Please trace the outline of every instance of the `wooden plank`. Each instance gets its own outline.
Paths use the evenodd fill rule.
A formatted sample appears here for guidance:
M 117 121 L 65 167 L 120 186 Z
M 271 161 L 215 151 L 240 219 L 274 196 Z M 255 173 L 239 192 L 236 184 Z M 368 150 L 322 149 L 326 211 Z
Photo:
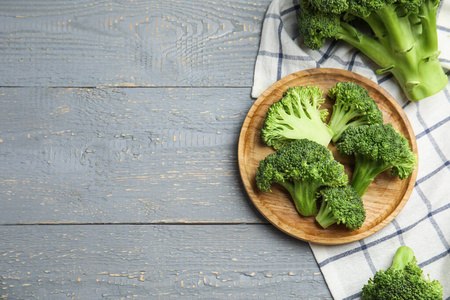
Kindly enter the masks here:
M 237 163 L 237 145 L 241 125 L 252 103 L 249 88 L 216 88 L 196 89 L 142 88 L 63 89 L 59 88 L 1 88 L 0 96 L 0 224 L 30 223 L 127 223 L 230 222 L 234 223 L 265 222 L 255 211 L 242 186 Z
M 47 225 L 43 226 L 0 226 L 0 295 L 6 299 L 60 299 L 65 297 L 73 299 L 167 299 L 171 298 L 194 299 L 331 299 L 321 274 L 307 244 L 286 236 L 269 225 L 253 225 L 219 226 L 203 225 L 145 226 L 123 225 L 105 226 L 83 225 Z
M 262 20 L 270 0 L 256 1 L 243 0 L 225 1 L 195 0 L 184 1 L 166 0 L 128 1 L 89 1 L 83 0 L 37 1 L 0 1 L 0 86 L 74 86 L 78 87 L 107 86 L 250 86 L 252 82 L 254 61 L 258 47 Z

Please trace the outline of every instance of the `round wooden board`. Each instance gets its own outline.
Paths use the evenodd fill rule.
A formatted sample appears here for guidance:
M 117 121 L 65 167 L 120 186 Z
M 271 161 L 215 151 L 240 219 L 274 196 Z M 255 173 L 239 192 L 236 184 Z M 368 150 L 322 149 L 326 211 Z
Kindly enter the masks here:
M 303 217 L 298 214 L 288 193 L 280 186 L 275 183 L 272 187 L 272 192 L 262 192 L 257 188 L 255 178 L 259 162 L 275 150 L 262 143 L 260 133 L 267 110 L 275 102 L 280 100 L 283 94 L 289 87 L 314 85 L 323 89 L 326 97 L 326 91 L 338 82 L 352 81 L 358 83 L 368 90 L 371 96 L 377 103 L 384 116 L 384 123 L 390 123 L 409 140 L 413 151 L 418 154 L 415 136 L 406 114 L 393 97 L 384 89 L 372 81 L 360 75 L 346 70 L 326 68 L 317 68 L 298 72 L 285 77 L 272 85 L 257 99 L 249 111 L 242 127 L 239 140 L 238 153 L 240 173 L 246 190 L 252 202 L 266 219 L 279 229 L 295 238 L 314 243 L 330 245 L 349 243 L 367 237 L 381 229 L 394 219 L 404 206 L 411 195 L 417 175 L 418 167 L 407 179 L 402 180 L 390 175 L 388 171 L 381 174 L 372 182 L 362 199 L 366 210 L 366 219 L 363 225 L 359 230 L 351 231 L 342 225 L 333 225 L 325 229 L 321 228 L 313 217 Z M 341 157 L 335 146 L 331 143 L 329 147 L 337 160 L 344 164 L 346 172 L 351 179 L 354 162 L 353 157 Z M 332 101 L 327 97 L 324 107 L 329 108 L 331 114 Z

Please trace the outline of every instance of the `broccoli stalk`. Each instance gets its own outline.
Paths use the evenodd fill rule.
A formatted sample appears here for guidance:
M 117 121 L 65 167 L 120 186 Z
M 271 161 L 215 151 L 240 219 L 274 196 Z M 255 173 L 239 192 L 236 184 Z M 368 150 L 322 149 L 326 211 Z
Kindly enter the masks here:
M 299 0 L 300 6 L 298 24 L 306 46 L 315 50 L 321 48 L 327 38 L 333 38 L 347 42 L 362 52 L 379 66 L 378 75 L 389 71 L 393 74 L 409 100 L 416 101 L 432 95 L 442 90 L 447 83 L 448 79 L 438 60 L 439 55 L 436 18 L 440 0 L 373 0 L 367 1 L 345 0 Z M 369 33 L 365 32 L 360 20 L 371 28 Z
M 394 256 L 391 266 L 385 270 L 379 270 L 368 282 L 362 289 L 362 300 L 405 299 L 415 299 L 442 300 L 443 296 L 443 288 L 439 281 L 428 278 L 424 276 L 423 271 L 420 267 L 416 265 L 417 262 L 412 249 L 406 246 L 400 246 L 397 250 Z
M 370 184 L 372 183 L 376 176 L 383 172 L 388 170 L 391 168 L 391 164 L 388 162 L 380 161 L 380 163 L 374 161 L 370 156 L 360 155 L 355 155 L 355 165 L 351 182 L 352 187 L 362 196 L 365 192 Z
M 308 86 L 306 87 L 296 87 L 288 89 L 284 94 L 280 101 L 273 103 L 269 108 L 264 121 L 263 128 L 261 129 L 262 139 L 268 146 L 272 146 L 274 149 L 278 149 L 294 140 L 306 138 L 327 146 L 332 138 L 333 133 L 325 122 L 329 111 L 320 107 L 324 103 L 323 90 L 315 86 Z
M 417 163 L 417 158 L 415 154 L 411 149 L 408 140 L 389 124 L 373 124 L 347 128 L 342 135 L 337 147 L 341 154 L 350 155 L 354 155 L 355 159 L 355 166 L 352 177 L 351 184 L 361 197 L 363 196 L 368 187 L 375 177 L 381 173 L 390 169 L 390 173 L 397 176 L 401 179 L 407 178 L 413 171 Z
M 313 216 L 317 211 L 317 193 L 320 188 L 324 186 L 342 186 L 348 184 L 348 178 L 344 170 L 344 166 L 335 160 L 331 151 L 324 146 L 311 140 L 305 139 L 300 139 L 292 142 L 272 153 L 262 160 L 261 160 L 257 170 L 256 179 L 257 187 L 262 191 L 270 191 L 271 185 L 277 183 L 284 187 L 289 193 L 299 214 L 303 216 Z
M 318 190 L 322 185 L 322 182 L 312 179 L 304 179 L 302 180 L 284 181 L 278 183 L 281 185 L 289 192 L 292 198 L 297 211 L 304 216 L 309 216 L 314 215 L 317 211 L 317 202 L 315 199 L 317 198 L 316 194 Z
M 328 90 L 328 96 L 335 101 L 333 105 L 333 110 L 328 125 L 334 133 L 332 138 L 333 142 L 337 142 L 345 129 L 351 126 L 357 126 L 373 124 L 383 124 L 383 115 L 375 101 L 370 97 L 369 92 L 360 85 L 352 82 L 340 82 Z
M 411 248 L 404 246 L 400 246 L 397 250 L 395 255 L 394 256 L 391 266 L 392 269 L 398 270 L 402 270 L 409 264 L 407 263 L 414 262 L 415 264 L 415 258 L 413 250 Z
M 334 224 L 343 224 L 351 230 L 359 229 L 362 225 L 365 219 L 366 215 L 362 200 L 358 193 L 349 185 L 342 187 L 333 187 L 325 188 L 320 191 L 320 194 L 322 201 L 320 208 L 315 218 L 318 223 L 324 228 L 326 228 Z

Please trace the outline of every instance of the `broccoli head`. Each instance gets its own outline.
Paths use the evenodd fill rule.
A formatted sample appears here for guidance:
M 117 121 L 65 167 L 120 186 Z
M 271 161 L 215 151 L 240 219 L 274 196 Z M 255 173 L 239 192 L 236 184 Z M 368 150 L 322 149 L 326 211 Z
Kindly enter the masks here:
M 344 171 L 344 166 L 335 160 L 331 151 L 324 146 L 311 140 L 305 139 L 294 140 L 294 141 L 270 154 L 264 159 L 260 161 L 256 176 L 256 181 L 258 188 L 262 191 L 270 191 L 272 183 L 278 183 L 288 191 L 292 198 L 298 213 L 304 216 L 309 216 L 314 215 L 317 211 L 317 193 L 320 187 L 329 186 L 342 186 L 348 184 L 348 178 Z
M 383 115 L 377 104 L 370 96 L 369 92 L 359 84 L 351 82 L 339 82 L 327 91 L 330 98 L 335 100 L 332 113 L 328 124 L 330 128 L 334 133 L 332 140 L 337 143 L 343 131 L 350 126 L 356 126 L 374 124 L 383 124 Z
M 390 170 L 390 174 L 398 176 L 401 180 L 407 178 L 413 171 L 417 164 L 417 158 L 415 154 L 412 150 L 407 139 L 390 124 L 375 124 L 373 125 L 363 125 L 356 127 L 349 127 L 343 133 L 337 145 L 337 147 L 341 154 L 350 155 L 354 155 L 355 159 L 355 166 L 351 182 L 354 189 L 362 196 L 376 176 L 385 171 Z
M 366 217 L 366 212 L 364 208 L 362 200 L 358 193 L 349 185 L 341 187 L 328 187 L 321 189 L 319 193 L 322 202 L 321 203 L 320 208 L 315 218 L 318 223 L 324 228 L 326 228 L 334 224 L 342 224 L 351 230 L 359 229 L 362 225 Z
M 402 299 L 415 300 L 413 299 L 443 300 L 443 288 L 439 281 L 424 276 L 423 271 L 420 267 L 416 265 L 417 262 L 412 249 L 406 246 L 402 246 L 397 249 L 391 266 L 385 270 L 379 270 L 368 282 L 362 289 L 362 300 L 369 300 Z
M 442 90 L 448 82 L 448 78 L 438 60 L 439 56 L 437 30 L 437 12 L 440 0 L 369 0 L 365 1 L 351 0 L 299 0 L 298 25 L 299 31 L 305 45 L 310 48 L 316 50 L 321 48 L 327 39 L 331 38 L 345 41 L 353 46 L 375 62 L 380 68 L 377 73 L 391 72 L 395 77 L 405 93 L 408 99 L 416 101 L 432 95 Z
M 325 100 L 323 96 L 323 90 L 315 86 L 308 86 L 306 87 L 299 87 L 289 88 L 284 94 L 281 100 L 272 104 L 269 108 L 264 121 L 261 131 L 262 135 L 262 139 L 267 145 L 271 146 L 275 149 L 278 149 L 294 140 L 306 138 L 327 146 L 332 138 L 333 133 L 325 122 L 328 115 L 328 110 L 320 108 Z

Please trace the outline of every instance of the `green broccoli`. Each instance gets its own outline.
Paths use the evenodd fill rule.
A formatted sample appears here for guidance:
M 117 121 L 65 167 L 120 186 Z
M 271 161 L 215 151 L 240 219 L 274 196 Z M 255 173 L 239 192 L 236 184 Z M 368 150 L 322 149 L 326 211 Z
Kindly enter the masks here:
M 359 50 L 376 63 L 380 68 L 377 73 L 391 72 L 397 80 L 404 91 L 408 99 L 416 101 L 432 95 L 440 91 L 446 86 L 448 79 L 438 60 L 439 55 L 436 18 L 440 0 L 367 0 L 363 1 L 353 0 L 299 0 L 298 26 L 305 45 L 314 50 L 320 49 L 328 38 L 333 38 L 347 42 Z
M 261 130 L 262 139 L 267 145 L 271 146 L 275 149 L 278 149 L 294 140 L 306 138 L 327 146 L 332 138 L 333 133 L 325 122 L 328 115 L 328 110 L 320 108 L 324 101 L 323 92 L 319 87 L 313 86 L 299 87 L 289 88 L 284 94 L 281 100 L 272 104 L 267 111 L 263 126 Z
M 341 154 L 350 155 L 355 155 L 355 166 L 352 177 L 351 184 L 361 197 L 364 194 L 370 184 L 376 176 L 385 171 L 390 169 L 391 175 L 395 175 L 402 179 L 407 178 L 413 171 L 417 163 L 417 158 L 415 154 L 412 150 L 407 139 L 390 124 L 373 124 L 347 128 L 342 135 L 337 147 Z
M 270 191 L 272 183 L 277 183 L 284 187 L 290 194 L 297 210 L 300 215 L 305 216 L 313 216 L 317 211 L 317 193 L 320 187 L 329 186 L 342 186 L 348 184 L 348 177 L 345 173 L 343 165 L 334 159 L 332 152 L 324 146 L 311 140 L 305 139 L 299 139 L 292 142 L 270 154 L 264 159 L 260 161 L 256 176 L 257 187 L 262 191 Z
M 330 98 L 335 100 L 332 113 L 328 125 L 334 133 L 332 140 L 337 143 L 343 131 L 350 126 L 356 126 L 374 124 L 383 124 L 383 115 L 377 104 L 370 96 L 369 92 L 359 84 L 351 82 L 339 82 L 327 91 Z
M 412 249 L 406 246 L 402 246 L 397 249 L 391 266 L 385 270 L 379 270 L 368 282 L 362 289 L 362 300 L 369 300 L 401 299 L 416 300 L 423 299 L 430 300 L 443 300 L 443 288 L 439 281 L 424 276 L 423 271 L 420 267 L 416 265 L 417 262 Z
M 343 224 L 351 230 L 359 229 L 362 225 L 366 217 L 366 212 L 364 208 L 362 200 L 358 193 L 349 185 L 341 187 L 328 187 L 321 189 L 319 193 L 322 201 L 320 208 L 315 218 L 318 223 L 324 228 L 326 228 L 334 224 Z

